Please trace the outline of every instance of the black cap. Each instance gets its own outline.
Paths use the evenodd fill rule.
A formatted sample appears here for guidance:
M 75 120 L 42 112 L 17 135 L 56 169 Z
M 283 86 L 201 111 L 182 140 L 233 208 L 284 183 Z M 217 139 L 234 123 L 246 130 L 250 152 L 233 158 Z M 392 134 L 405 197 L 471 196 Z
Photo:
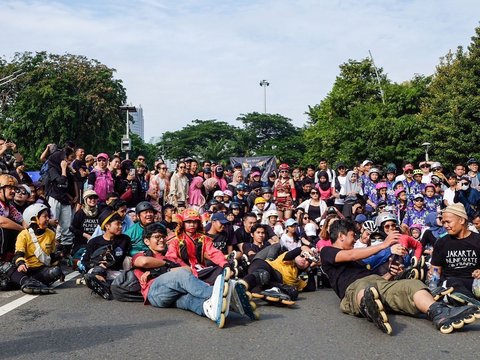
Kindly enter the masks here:
M 109 208 L 107 208 L 100 214 L 99 219 L 99 224 L 101 229 L 105 231 L 105 225 L 117 220 L 122 220 L 122 217 L 115 211 Z

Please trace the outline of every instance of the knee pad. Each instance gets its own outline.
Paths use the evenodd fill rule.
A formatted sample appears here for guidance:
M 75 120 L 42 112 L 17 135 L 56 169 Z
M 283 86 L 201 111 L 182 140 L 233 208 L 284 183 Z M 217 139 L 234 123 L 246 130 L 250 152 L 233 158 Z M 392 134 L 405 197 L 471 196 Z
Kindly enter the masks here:
M 251 274 L 254 275 L 258 286 L 263 286 L 267 285 L 270 281 L 270 274 L 267 270 L 261 269 L 257 269 Z
M 104 268 L 100 266 L 95 266 L 90 273 L 93 275 L 98 275 L 104 277 L 106 280 L 107 276 L 107 270 Z
M 53 282 L 59 279 L 63 276 L 63 273 L 60 267 L 59 266 L 55 266 L 48 269 L 48 276 L 51 280 L 51 282 Z

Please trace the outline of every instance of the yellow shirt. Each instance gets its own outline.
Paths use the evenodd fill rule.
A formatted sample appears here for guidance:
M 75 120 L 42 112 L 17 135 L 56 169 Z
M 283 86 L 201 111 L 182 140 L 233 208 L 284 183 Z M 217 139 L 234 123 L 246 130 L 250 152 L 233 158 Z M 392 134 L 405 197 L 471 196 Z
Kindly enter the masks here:
M 290 261 L 283 261 L 284 258 L 287 253 L 283 253 L 273 261 L 267 260 L 267 264 L 268 263 L 277 271 L 282 275 L 283 283 L 286 285 L 295 286 L 300 292 L 307 285 L 307 281 L 301 280 L 298 276 L 298 269 L 295 264 L 294 260 Z
M 21 252 L 25 255 L 16 259 L 16 263 L 23 260 L 26 264 L 28 268 L 35 268 L 40 267 L 45 265 L 35 256 L 36 247 L 28 231 L 28 229 L 24 229 L 18 234 L 15 247 L 15 252 Z M 51 229 L 46 229 L 45 233 L 37 237 L 40 247 L 48 256 L 55 252 L 56 248 L 55 239 L 55 234 Z

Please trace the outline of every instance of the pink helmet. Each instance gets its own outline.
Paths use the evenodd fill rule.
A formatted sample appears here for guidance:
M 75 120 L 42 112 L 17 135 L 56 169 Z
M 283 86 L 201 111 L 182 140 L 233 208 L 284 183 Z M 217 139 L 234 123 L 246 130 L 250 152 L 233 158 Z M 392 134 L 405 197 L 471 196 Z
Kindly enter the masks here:
M 425 185 L 425 191 L 428 187 L 432 187 L 435 191 L 435 185 L 433 183 L 429 183 Z
M 401 188 L 400 188 L 394 191 L 396 192 L 394 194 L 395 196 L 396 199 L 402 192 L 406 192 L 406 191 L 403 187 Z
M 375 187 L 377 191 L 381 189 L 387 189 L 387 184 L 384 182 L 381 182 L 377 183 Z

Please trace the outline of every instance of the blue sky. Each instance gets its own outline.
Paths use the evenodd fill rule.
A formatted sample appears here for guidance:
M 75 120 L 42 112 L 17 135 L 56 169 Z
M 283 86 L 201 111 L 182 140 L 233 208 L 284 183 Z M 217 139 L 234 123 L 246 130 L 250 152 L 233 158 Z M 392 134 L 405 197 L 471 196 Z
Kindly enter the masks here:
M 267 111 L 292 118 L 295 125 L 301 126 L 308 120 L 304 113 L 310 105 L 318 104 L 329 92 L 338 73 L 338 66 L 348 60 L 365 58 L 371 49 L 377 66 L 382 67 L 391 80 L 398 82 L 409 80 L 416 74 L 433 74 L 441 56 L 460 45 L 467 46 L 480 19 L 480 0 L 434 0 L 384 1 L 323 0 L 285 1 L 280 0 L 244 1 L 121 0 L 51 1 L 0 0 L 0 54 L 10 59 L 15 52 L 46 50 L 55 53 L 72 53 L 94 58 L 117 70 L 116 76 L 122 79 L 130 102 L 144 108 L 146 140 L 167 131 L 178 130 L 194 119 L 217 119 L 235 124 L 238 114 L 263 110 L 263 93 L 259 80 L 266 79 L 270 82 L 267 92 Z

